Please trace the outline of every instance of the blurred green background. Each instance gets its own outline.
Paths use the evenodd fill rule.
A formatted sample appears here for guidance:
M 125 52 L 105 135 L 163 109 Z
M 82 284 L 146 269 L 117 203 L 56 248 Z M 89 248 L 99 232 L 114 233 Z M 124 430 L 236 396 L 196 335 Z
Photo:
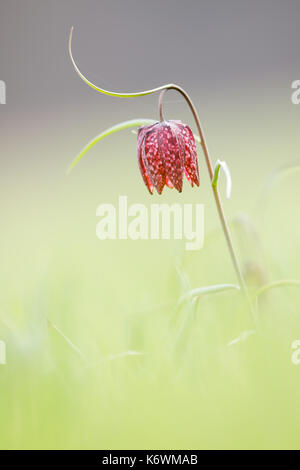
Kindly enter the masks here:
M 271 290 L 259 298 L 256 332 L 243 341 L 227 345 L 253 326 L 240 295 L 234 291 L 201 298 L 195 313 L 188 302 L 178 312 L 177 301 L 190 288 L 236 281 L 218 221 L 205 164 L 199 147 L 201 188 L 191 189 L 186 182 L 182 195 L 166 188 L 162 196 L 149 196 L 141 178 L 136 161 L 136 136 L 127 130 L 99 143 L 67 177 L 64 170 L 89 138 L 119 121 L 136 118 L 157 118 L 157 96 L 126 100 L 103 96 L 85 86 L 74 73 L 66 50 L 70 25 L 75 24 L 73 53 L 82 71 L 99 86 L 122 91 L 140 90 L 173 81 L 187 89 L 198 107 L 212 157 L 227 160 L 233 179 L 232 198 L 224 204 L 251 295 L 264 284 L 279 279 L 300 279 L 299 204 L 299 108 L 291 103 L 291 82 L 299 77 L 297 58 L 299 4 L 295 1 L 234 1 L 140 2 L 102 1 L 24 2 L 13 0 L 0 5 L 0 78 L 7 83 L 7 105 L 0 105 L 1 213 L 0 276 L 0 340 L 7 342 L 7 365 L 0 365 L 0 448 L 196 449 L 201 448 L 299 448 L 299 402 L 300 368 L 291 362 L 291 343 L 300 337 L 300 292 L 298 287 L 283 287 Z M 117 204 L 119 195 L 127 195 L 129 203 L 205 203 L 205 245 L 200 252 L 185 252 L 184 241 L 99 241 L 96 236 L 96 207 L 103 202 Z M 166 97 L 165 111 L 169 119 L 180 119 L 195 127 L 183 100 L 171 91 Z M 224 195 L 224 181 L 220 182 L 220 193 Z

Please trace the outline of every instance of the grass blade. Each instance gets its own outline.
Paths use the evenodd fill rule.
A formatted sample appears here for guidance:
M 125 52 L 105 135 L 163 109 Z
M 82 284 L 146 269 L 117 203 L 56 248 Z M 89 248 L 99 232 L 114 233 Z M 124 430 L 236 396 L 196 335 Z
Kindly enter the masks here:
M 275 281 L 267 284 L 261 287 L 254 295 L 254 299 L 256 299 L 268 291 L 272 289 L 280 287 L 289 286 L 300 287 L 300 280 L 278 280 L 280 281 Z
M 207 286 L 193 289 L 189 291 L 185 294 L 179 299 L 179 305 L 180 305 L 184 302 L 189 300 L 193 300 L 195 298 L 203 296 L 203 295 L 214 294 L 230 290 L 240 290 L 240 286 L 233 284 L 219 284 L 217 285 Z

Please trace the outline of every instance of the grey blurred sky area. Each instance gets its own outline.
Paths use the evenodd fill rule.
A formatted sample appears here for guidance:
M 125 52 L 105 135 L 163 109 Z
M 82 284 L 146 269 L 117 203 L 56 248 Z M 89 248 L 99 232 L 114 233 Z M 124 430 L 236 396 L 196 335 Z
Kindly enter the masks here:
M 218 99 L 227 94 L 239 94 L 254 89 L 263 96 L 274 93 L 273 87 L 278 86 L 277 94 L 289 92 L 290 82 L 300 76 L 299 41 L 300 0 L 256 0 L 252 1 L 238 0 L 154 0 L 150 1 L 140 0 L 0 0 L 0 78 L 7 83 L 7 112 L 61 109 L 82 104 L 93 109 L 100 106 L 114 109 L 113 98 L 99 96 L 81 82 L 73 71 L 67 52 L 67 40 L 70 27 L 74 25 L 73 51 L 79 66 L 89 79 L 104 87 L 121 91 L 141 90 L 168 82 L 175 82 L 184 86 L 193 94 Z

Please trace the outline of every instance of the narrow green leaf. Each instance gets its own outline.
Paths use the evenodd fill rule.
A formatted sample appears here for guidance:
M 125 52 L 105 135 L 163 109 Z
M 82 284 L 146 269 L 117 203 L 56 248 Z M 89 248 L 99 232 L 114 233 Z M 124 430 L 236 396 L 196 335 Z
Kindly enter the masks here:
M 240 290 L 240 286 L 233 284 L 218 284 L 220 285 L 215 285 L 202 287 L 193 289 L 189 291 L 185 294 L 179 299 L 179 304 L 181 304 L 186 301 L 194 299 L 194 298 L 209 294 L 214 294 L 230 290 Z
M 97 143 L 101 140 L 110 135 L 119 131 L 130 128 L 135 128 L 140 126 L 153 124 L 156 121 L 148 119 L 134 119 L 136 120 L 131 120 L 119 123 L 107 129 L 92 139 L 80 152 L 75 158 L 67 170 L 67 174 L 69 174 L 71 170 L 75 167 L 84 155 Z

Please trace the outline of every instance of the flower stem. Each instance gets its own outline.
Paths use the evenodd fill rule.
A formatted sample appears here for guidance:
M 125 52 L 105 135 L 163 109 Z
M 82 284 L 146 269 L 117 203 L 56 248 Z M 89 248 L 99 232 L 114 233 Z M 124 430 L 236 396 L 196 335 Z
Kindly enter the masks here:
M 250 300 L 247 287 L 240 267 L 227 222 L 220 197 L 217 186 L 212 184 L 213 193 L 219 217 L 231 258 L 238 280 L 240 287 L 246 298 L 251 310 L 251 312 L 254 316 L 253 306 Z M 159 99 L 159 117 L 161 121 L 164 120 L 162 105 L 164 95 L 167 91 L 172 89 L 178 91 L 184 98 L 189 106 L 194 118 L 199 135 L 202 148 L 211 182 L 213 182 L 214 172 L 209 153 L 204 134 L 196 108 L 188 94 L 179 86 L 172 84 L 165 86 L 164 90 L 161 91 Z

